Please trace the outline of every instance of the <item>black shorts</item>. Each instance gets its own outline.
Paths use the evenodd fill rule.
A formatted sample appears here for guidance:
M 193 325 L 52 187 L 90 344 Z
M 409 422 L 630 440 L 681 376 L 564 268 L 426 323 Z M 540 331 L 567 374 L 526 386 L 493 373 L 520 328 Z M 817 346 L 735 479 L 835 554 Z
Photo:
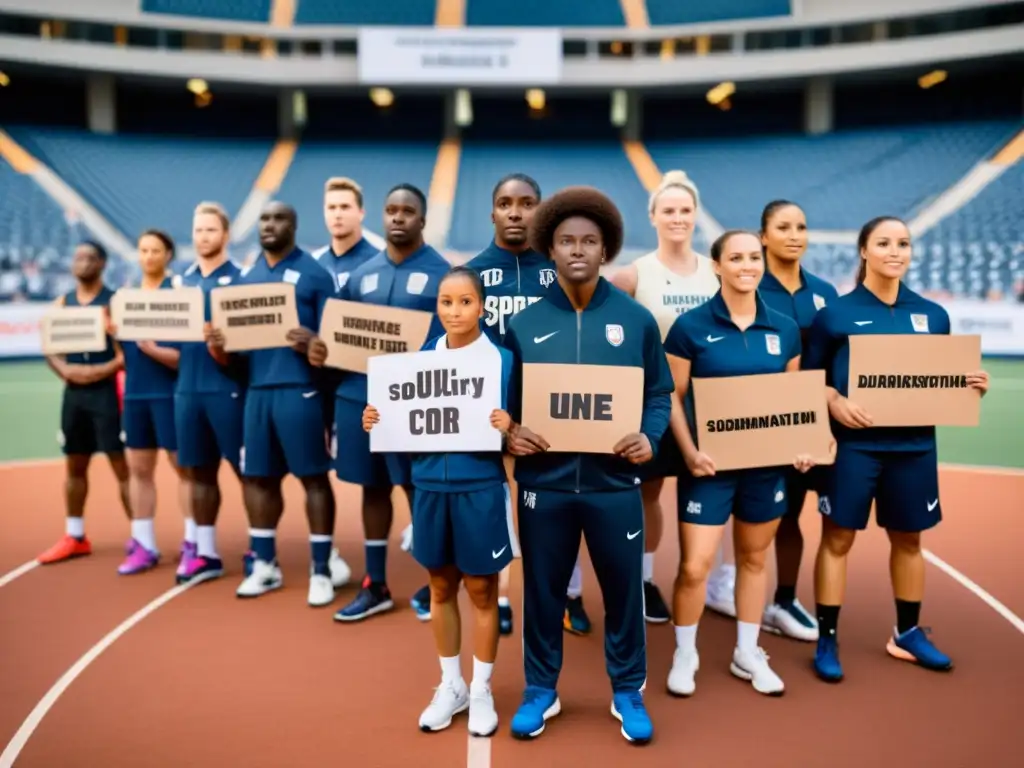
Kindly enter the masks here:
M 659 444 L 656 456 L 652 461 L 638 467 L 638 477 L 644 482 L 672 477 L 689 476 L 689 472 L 687 468 L 680 448 L 670 425 Z
M 122 436 L 121 417 L 116 389 L 112 380 L 110 385 L 93 388 L 66 388 L 63 395 L 60 432 L 58 436 L 62 451 L 66 455 L 90 455 L 94 453 L 117 453 L 125 451 Z

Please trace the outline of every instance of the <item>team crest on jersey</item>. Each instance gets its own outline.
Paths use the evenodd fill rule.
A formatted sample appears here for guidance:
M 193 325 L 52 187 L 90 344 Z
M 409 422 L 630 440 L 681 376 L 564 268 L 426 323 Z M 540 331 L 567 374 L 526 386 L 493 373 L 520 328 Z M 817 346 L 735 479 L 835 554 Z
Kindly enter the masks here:
M 363 295 L 374 292 L 378 288 L 379 277 L 377 272 L 363 276 L 360 282 L 360 294 Z
M 427 274 L 422 272 L 412 272 L 407 279 L 406 292 L 411 295 L 418 295 L 423 293 L 429 279 Z
M 820 310 L 826 306 L 826 301 L 824 297 L 817 294 L 812 294 L 813 302 L 816 310 Z
M 183 283 L 183 279 L 181 275 L 173 275 L 171 279 L 171 284 L 173 288 L 178 288 L 182 287 Z
M 542 268 L 539 273 L 539 281 L 542 287 L 547 288 L 556 281 L 556 274 L 555 270 L 548 268 Z
M 618 324 L 606 324 L 606 339 L 613 347 L 620 347 L 624 340 L 624 330 L 622 326 Z
M 494 268 L 481 271 L 480 276 L 485 287 L 491 287 L 500 286 L 503 280 L 503 270 L 500 268 Z
M 780 337 L 775 334 L 767 334 L 765 336 L 767 352 L 772 355 L 781 355 L 781 346 Z
M 229 275 L 220 277 L 217 281 L 219 285 L 229 285 L 232 281 L 232 277 Z
M 337 280 L 338 289 L 340 290 L 344 288 L 348 281 L 350 274 L 349 272 L 344 272 L 337 274 L 336 280 Z
M 929 333 L 928 316 L 924 314 L 911 314 L 911 322 L 914 331 L 918 333 Z

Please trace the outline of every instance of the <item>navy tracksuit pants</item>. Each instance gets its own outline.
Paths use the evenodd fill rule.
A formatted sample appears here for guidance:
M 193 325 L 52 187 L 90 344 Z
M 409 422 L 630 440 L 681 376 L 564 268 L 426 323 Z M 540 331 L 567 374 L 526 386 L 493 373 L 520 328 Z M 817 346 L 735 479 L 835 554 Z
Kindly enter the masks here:
M 567 590 L 583 535 L 601 588 L 605 611 L 605 664 L 614 692 L 638 691 L 647 677 L 646 640 L 642 575 L 644 544 L 644 524 L 642 498 L 638 488 L 594 493 L 563 492 L 520 486 L 518 511 L 524 587 L 524 607 L 523 628 L 526 685 L 556 690 L 563 659 L 563 620 Z

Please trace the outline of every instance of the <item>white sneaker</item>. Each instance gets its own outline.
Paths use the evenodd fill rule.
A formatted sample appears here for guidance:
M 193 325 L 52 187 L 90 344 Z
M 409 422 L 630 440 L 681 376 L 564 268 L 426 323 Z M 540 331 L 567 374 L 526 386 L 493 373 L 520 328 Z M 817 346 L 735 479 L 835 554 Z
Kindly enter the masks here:
M 326 606 L 333 602 L 335 597 L 335 593 L 334 586 L 330 577 L 321 574 L 311 573 L 308 594 L 308 605 L 315 607 L 321 607 Z
M 713 571 L 708 578 L 705 604 L 708 609 L 732 618 L 736 618 L 735 595 L 735 584 L 736 570 L 735 565 L 726 563 L 720 566 Z
M 469 709 L 470 702 L 468 688 L 461 678 L 455 681 L 443 681 L 438 687 L 430 704 L 422 713 L 419 720 L 420 729 L 427 732 L 434 732 L 442 730 L 450 726 L 454 716 Z
M 744 652 L 736 646 L 730 668 L 731 673 L 741 679 L 750 681 L 757 692 L 771 696 L 781 696 L 784 692 L 784 684 L 780 677 L 772 670 L 768 664 L 769 657 L 760 646 L 755 653 Z
M 281 588 L 283 584 L 283 578 L 281 570 L 276 564 L 257 559 L 253 561 L 251 574 L 240 584 L 236 591 L 236 595 L 241 598 L 252 598 L 260 596 L 270 591 Z
M 331 553 L 329 561 L 329 566 L 331 575 L 330 580 L 334 588 L 339 588 L 348 584 L 351 578 L 351 568 L 341 556 L 338 550 L 334 548 Z
M 761 625 L 770 632 L 806 642 L 817 642 L 819 635 L 818 625 L 815 618 L 798 602 L 795 598 L 791 605 L 785 606 L 774 603 L 766 607 Z
M 479 737 L 490 737 L 498 730 L 498 719 L 490 686 L 473 685 L 470 690 L 468 728 L 471 735 Z
M 672 667 L 668 677 L 667 686 L 670 693 L 677 696 L 687 697 L 693 695 L 695 691 L 695 675 L 699 668 L 699 655 L 696 649 L 690 650 L 677 647 L 674 653 Z

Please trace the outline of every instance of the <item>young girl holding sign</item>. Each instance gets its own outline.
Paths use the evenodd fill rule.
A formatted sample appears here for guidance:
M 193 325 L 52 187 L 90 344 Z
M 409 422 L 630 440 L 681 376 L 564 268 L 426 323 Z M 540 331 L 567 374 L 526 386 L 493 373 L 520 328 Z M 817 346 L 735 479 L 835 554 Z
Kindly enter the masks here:
M 924 589 L 924 561 L 921 549 L 921 533 L 941 521 L 935 427 L 873 427 L 871 415 L 848 398 L 849 337 L 859 334 L 950 334 L 950 322 L 946 310 L 907 288 L 901 281 L 911 261 L 911 242 L 908 227 L 896 217 L 880 217 L 866 223 L 857 237 L 861 260 L 856 288 L 820 311 L 810 329 L 804 368 L 825 370 L 832 430 L 838 444 L 835 464 L 818 505 L 824 525 L 816 562 L 815 581 L 819 637 L 814 665 L 819 678 L 836 683 L 844 677 L 838 655 L 837 624 L 846 584 L 846 561 L 858 530 L 865 530 L 874 500 L 878 525 L 886 529 L 891 544 L 890 569 L 896 606 L 896 628 L 886 647 L 891 656 L 942 672 L 952 668 L 951 659 L 936 648 L 918 624 Z M 979 371 L 966 374 L 968 385 L 984 395 L 988 387 L 988 373 Z
M 673 613 L 677 646 L 668 680 L 668 691 L 679 696 L 693 695 L 699 662 L 695 636 L 704 607 L 707 578 L 727 521 L 733 516 L 736 565 L 737 642 L 729 671 L 750 683 L 760 694 L 782 695 L 785 685 L 770 667 L 758 640 L 765 603 L 767 552 L 787 508 L 785 467 L 770 467 L 716 472 L 714 459 L 696 446 L 693 401 L 689 385 L 691 377 L 710 378 L 799 371 L 801 343 L 798 327 L 791 319 L 769 308 L 756 293 L 765 269 L 760 237 L 746 231 L 729 231 L 712 244 L 711 257 L 722 288 L 711 300 L 679 317 L 669 331 L 664 344 L 674 378 L 678 402 L 673 401 L 672 428 L 692 477 L 680 477 L 677 493 L 682 558 L 673 596 Z M 793 465 L 803 473 L 814 463 L 807 456 L 798 456 Z
M 490 736 L 497 730 L 498 720 L 489 686 L 499 638 L 498 585 L 500 573 L 519 551 L 511 525 L 510 502 L 501 451 L 474 453 L 417 453 L 412 460 L 413 504 L 413 555 L 429 572 L 431 620 L 443 677 L 432 701 L 420 716 L 419 725 L 423 731 L 438 731 L 450 726 L 453 716 L 469 709 L 469 732 L 475 736 Z M 501 402 L 505 408 L 512 369 L 512 353 L 493 344 L 480 328 L 485 290 L 478 273 L 466 267 L 455 267 L 443 278 L 438 289 L 437 313 L 446 334 L 428 341 L 423 350 L 471 349 L 474 355 L 499 355 L 501 363 Z M 461 621 L 458 604 L 460 581 L 466 588 L 475 612 L 473 679 L 468 688 L 460 670 Z M 490 425 L 506 435 L 511 423 L 506 410 L 494 410 L 491 415 Z M 368 432 L 381 420 L 378 410 L 369 403 L 363 413 L 363 428 Z

